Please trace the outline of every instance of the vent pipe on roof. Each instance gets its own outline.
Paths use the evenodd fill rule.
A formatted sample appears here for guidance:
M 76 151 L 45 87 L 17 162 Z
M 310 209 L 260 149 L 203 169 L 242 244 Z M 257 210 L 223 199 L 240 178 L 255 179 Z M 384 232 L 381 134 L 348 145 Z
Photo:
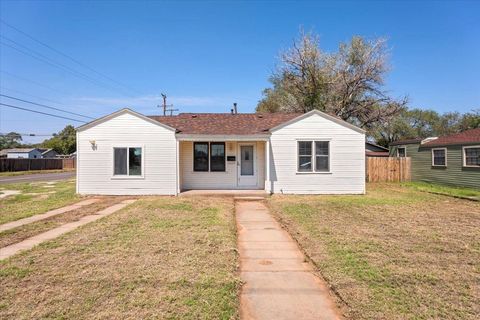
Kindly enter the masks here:
M 235 103 L 237 102 L 233 103 L 233 106 L 234 114 L 237 114 L 237 103 Z
M 438 139 L 438 137 L 428 137 L 426 138 L 422 140 L 421 140 L 420 144 L 424 144 L 428 142 L 430 142 L 434 140 Z

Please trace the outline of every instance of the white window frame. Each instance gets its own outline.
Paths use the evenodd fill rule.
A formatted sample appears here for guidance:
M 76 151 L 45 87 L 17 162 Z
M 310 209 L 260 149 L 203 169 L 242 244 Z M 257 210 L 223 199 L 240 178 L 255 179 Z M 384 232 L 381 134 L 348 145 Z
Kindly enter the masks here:
M 141 145 L 132 145 L 128 144 L 130 145 L 114 145 L 112 148 L 112 175 L 111 179 L 128 179 L 132 180 L 139 179 L 144 179 L 145 175 L 145 146 Z M 140 148 L 141 150 L 142 157 L 141 162 L 141 175 L 129 175 L 129 149 L 131 148 Z M 121 148 L 125 148 L 127 149 L 127 174 L 125 175 L 119 175 L 115 174 L 115 149 L 119 149 Z
M 480 166 L 474 165 L 467 165 L 466 162 L 466 154 L 465 150 L 468 149 L 476 148 L 480 148 L 480 145 L 473 145 L 471 146 L 463 146 L 462 149 L 462 154 L 463 162 L 462 160 L 463 167 L 472 168 L 480 168 Z
M 296 142 L 297 146 L 296 159 L 296 174 L 331 174 L 331 139 L 317 139 L 313 140 L 297 139 Z M 311 143 L 312 151 L 312 156 L 311 154 L 312 162 L 312 170 L 310 171 L 299 171 L 299 142 L 309 142 Z M 328 152 L 329 152 L 328 157 L 328 171 L 316 171 L 316 155 L 315 142 L 328 142 L 328 147 L 329 145 Z
M 431 150 L 431 154 L 432 160 L 431 160 L 433 168 L 434 167 L 447 167 L 447 148 L 432 148 Z M 445 164 L 443 165 L 435 164 L 434 161 L 434 151 L 436 150 L 444 150 L 445 152 Z
M 397 157 L 400 157 L 399 153 L 399 149 L 404 149 L 405 151 L 405 156 L 403 157 L 407 157 L 407 150 L 406 146 L 397 146 L 397 150 L 396 151 Z

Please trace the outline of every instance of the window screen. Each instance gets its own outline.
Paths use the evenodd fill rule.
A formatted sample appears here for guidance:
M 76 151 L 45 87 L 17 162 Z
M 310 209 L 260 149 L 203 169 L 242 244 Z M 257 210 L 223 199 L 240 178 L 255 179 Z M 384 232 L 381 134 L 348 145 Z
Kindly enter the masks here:
M 301 172 L 307 172 L 312 171 L 312 141 L 299 141 L 298 144 L 298 171 Z
M 223 142 L 213 142 L 211 143 L 210 144 L 210 170 L 213 171 L 225 171 L 225 143 Z
M 465 148 L 465 164 L 468 166 L 480 166 L 480 147 L 477 147 L 473 148 Z
M 406 157 L 406 151 L 405 147 L 400 147 L 398 148 L 397 149 L 397 153 L 398 157 Z
M 194 145 L 194 171 L 209 171 L 209 159 L 208 161 L 209 153 L 209 149 L 208 142 L 195 142 Z
M 433 165 L 436 166 L 445 166 L 446 164 L 446 156 L 445 149 L 437 149 L 439 150 L 434 150 L 432 151 L 433 161 Z

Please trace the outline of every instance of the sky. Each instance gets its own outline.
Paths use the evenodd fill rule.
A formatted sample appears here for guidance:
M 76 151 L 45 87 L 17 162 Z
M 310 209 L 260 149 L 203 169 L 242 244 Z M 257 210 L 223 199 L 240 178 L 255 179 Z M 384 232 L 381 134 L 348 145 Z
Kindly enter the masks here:
M 0 96 L 2 103 L 85 121 L 108 114 L 126 106 L 147 115 L 161 114 L 161 93 L 167 94 L 167 103 L 182 112 L 229 112 L 233 102 L 237 102 L 239 112 L 253 112 L 262 95 L 262 90 L 270 86 L 268 79 L 277 64 L 279 53 L 290 46 L 301 28 L 319 34 L 322 51 L 335 52 L 340 43 L 349 41 L 355 35 L 371 38 L 384 37 L 388 39 L 390 71 L 386 78 L 385 89 L 394 97 L 409 96 L 409 106 L 445 112 L 454 111 L 467 112 L 480 107 L 480 1 L 334 1 L 278 1 L 245 2 L 237 1 L 116 2 L 100 1 L 1 1 L 0 6 L 0 94 L 76 113 L 65 113 Z M 14 131 L 27 134 L 47 135 L 60 130 L 69 123 L 77 126 L 83 123 L 0 106 L 0 133 Z M 46 137 L 25 137 L 24 142 L 38 142 Z

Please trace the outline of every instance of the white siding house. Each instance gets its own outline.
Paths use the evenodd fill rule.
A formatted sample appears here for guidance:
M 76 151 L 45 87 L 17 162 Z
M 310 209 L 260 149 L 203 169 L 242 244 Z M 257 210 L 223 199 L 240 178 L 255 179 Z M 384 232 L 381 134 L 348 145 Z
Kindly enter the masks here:
M 123 110 L 79 128 L 77 132 L 77 193 L 84 194 L 131 195 L 153 194 L 172 195 L 177 194 L 177 165 L 176 161 L 177 155 L 177 145 L 175 137 L 175 130 L 145 117 L 127 110 Z M 142 171 L 140 175 L 114 175 L 114 148 L 130 148 L 141 148 Z
M 6 158 L 13 159 L 38 159 L 42 158 L 42 153 L 36 148 L 17 148 L 15 149 L 10 149 L 7 151 Z
M 365 133 L 352 126 L 347 126 L 341 122 L 330 119 L 319 113 L 313 113 L 303 118 L 271 130 L 270 145 L 270 172 L 271 192 L 276 193 L 299 194 L 361 194 L 365 192 Z M 308 142 L 312 141 L 312 149 L 315 149 L 315 142 L 325 142 L 329 144 L 328 160 L 328 169 L 316 172 L 315 167 L 310 171 L 298 171 L 299 162 L 298 147 L 299 142 Z M 314 150 L 312 154 L 314 166 L 316 161 Z
M 170 117 L 146 117 L 127 108 L 77 128 L 77 192 L 83 194 L 139 195 L 146 194 L 175 195 L 184 190 L 197 189 L 255 189 L 273 193 L 298 194 L 365 194 L 365 134 L 363 130 L 336 118 L 318 111 L 301 114 L 183 114 Z

